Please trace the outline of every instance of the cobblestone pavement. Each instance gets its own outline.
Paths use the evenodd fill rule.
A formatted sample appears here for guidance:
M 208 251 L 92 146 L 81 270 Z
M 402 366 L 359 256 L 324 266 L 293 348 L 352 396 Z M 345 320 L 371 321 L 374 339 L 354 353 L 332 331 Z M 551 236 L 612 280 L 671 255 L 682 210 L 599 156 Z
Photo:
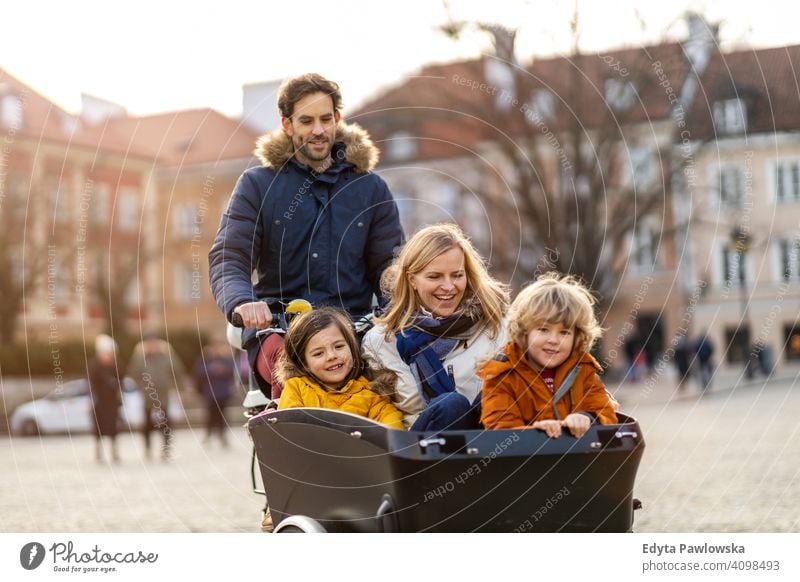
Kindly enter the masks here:
M 89 435 L 36 438 L 1 438 L 0 446 L 0 532 L 260 532 L 260 509 L 264 499 L 250 491 L 249 462 L 250 444 L 243 428 L 233 426 L 229 432 L 229 449 L 222 448 L 218 441 L 203 445 L 203 433 L 189 429 L 174 431 L 175 453 L 169 462 L 145 459 L 140 435 L 120 434 L 120 464 L 97 463 L 94 458 L 94 437 Z
M 646 440 L 646 448 L 638 474 L 635 496 L 642 500 L 644 508 L 636 513 L 634 530 L 640 532 L 798 532 L 800 528 L 800 427 L 797 420 L 800 409 L 800 377 L 794 373 L 766 381 L 745 382 L 737 377 L 719 378 L 710 393 L 701 396 L 693 385 L 679 392 L 673 380 L 666 380 L 623 387 L 616 392 L 624 410 L 638 419 Z
M 612 387 L 626 412 L 639 419 L 647 444 L 634 493 L 645 505 L 636 515 L 636 532 L 754 531 L 800 531 L 800 423 L 796 422 L 800 404 L 800 379 L 795 375 L 745 384 L 734 378 L 718 379 L 714 392 L 700 397 L 692 386 L 678 393 L 671 378 Z M 224 450 L 218 443 L 202 444 L 203 433 L 189 429 L 175 431 L 175 457 L 171 462 L 145 461 L 139 435 L 121 436 L 121 464 L 97 464 L 94 459 L 94 445 L 92 436 L 33 438 L 0 438 L 0 532 L 258 532 L 261 498 L 249 491 L 249 442 L 243 427 L 231 426 L 230 447 Z

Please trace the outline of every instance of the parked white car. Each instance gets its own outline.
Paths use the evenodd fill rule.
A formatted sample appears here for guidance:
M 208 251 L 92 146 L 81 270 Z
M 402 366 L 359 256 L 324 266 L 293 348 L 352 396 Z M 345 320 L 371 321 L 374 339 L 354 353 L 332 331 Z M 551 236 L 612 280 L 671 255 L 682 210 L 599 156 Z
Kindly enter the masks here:
M 94 427 L 88 381 L 84 378 L 65 383 L 43 398 L 19 405 L 12 414 L 10 420 L 10 427 L 12 434 L 26 436 L 59 433 L 79 433 L 92 432 Z M 126 377 L 123 382 L 123 399 L 120 413 L 122 429 L 140 430 L 144 423 L 144 394 L 138 390 L 134 381 Z M 170 402 L 169 409 L 170 417 L 175 419 L 181 407 L 175 403 Z

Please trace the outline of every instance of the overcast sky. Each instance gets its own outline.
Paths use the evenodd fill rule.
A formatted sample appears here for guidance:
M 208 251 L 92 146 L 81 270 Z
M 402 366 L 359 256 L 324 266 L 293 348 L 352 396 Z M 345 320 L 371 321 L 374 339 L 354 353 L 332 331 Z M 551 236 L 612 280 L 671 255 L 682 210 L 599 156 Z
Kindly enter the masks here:
M 235 117 L 241 112 L 241 86 L 245 83 L 277 79 L 307 71 L 318 71 L 342 84 L 346 109 L 419 69 L 423 64 L 477 56 L 490 47 L 485 36 L 473 31 L 454 43 L 435 29 L 448 18 L 442 0 L 409 0 L 393 2 L 374 0 L 306 0 L 295 3 L 239 0 L 183 2 L 140 0 L 133 2 L 85 1 L 5 0 L 1 10 L 3 25 L 0 35 L 0 66 L 70 111 L 78 112 L 81 91 L 120 103 L 132 114 L 145 114 L 184 108 L 211 107 Z M 725 49 L 749 44 L 758 47 L 800 43 L 800 4 L 797 0 L 723 1 L 581 0 L 581 47 L 593 51 L 669 38 L 683 38 L 686 29 L 681 17 L 688 7 L 703 11 L 712 22 L 722 21 L 721 40 Z M 572 0 L 496 0 L 492 1 L 450 0 L 448 9 L 455 19 L 492 21 L 518 28 L 518 54 L 556 54 L 569 48 L 569 22 L 574 4 Z

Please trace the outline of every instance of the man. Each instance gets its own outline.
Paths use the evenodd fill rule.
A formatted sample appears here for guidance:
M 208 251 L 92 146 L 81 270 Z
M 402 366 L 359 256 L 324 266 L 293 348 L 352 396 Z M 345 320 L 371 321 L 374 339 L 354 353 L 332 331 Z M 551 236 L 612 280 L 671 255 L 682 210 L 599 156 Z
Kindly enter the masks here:
M 378 162 L 378 151 L 362 128 L 341 122 L 341 96 L 338 85 L 314 73 L 286 80 L 279 89 L 278 104 L 282 127 L 260 138 L 255 152 L 263 165 L 244 172 L 237 183 L 209 254 L 210 282 L 216 301 L 229 320 L 238 312 L 246 328 L 268 328 L 274 314 L 282 309 L 281 303 L 303 297 L 315 306 L 332 305 L 342 307 L 355 317 L 371 310 L 373 295 L 381 297 L 380 276 L 404 241 L 396 204 L 385 182 L 371 171 Z M 261 389 L 275 398 L 279 392 L 272 365 L 281 347 L 280 335 L 271 333 L 260 348 L 252 330 L 243 337 Z M 262 299 L 274 300 L 268 306 Z
M 161 452 L 162 459 L 166 461 L 171 457 L 172 425 L 168 413 L 169 400 L 177 393 L 179 379 L 184 380 L 186 370 L 170 345 L 155 332 L 149 332 L 144 335 L 143 340 L 135 347 L 129 363 L 126 375 L 135 381 L 144 395 L 145 419 L 143 429 L 146 457 L 151 458 L 151 432 L 156 429 L 162 433 L 163 441 Z

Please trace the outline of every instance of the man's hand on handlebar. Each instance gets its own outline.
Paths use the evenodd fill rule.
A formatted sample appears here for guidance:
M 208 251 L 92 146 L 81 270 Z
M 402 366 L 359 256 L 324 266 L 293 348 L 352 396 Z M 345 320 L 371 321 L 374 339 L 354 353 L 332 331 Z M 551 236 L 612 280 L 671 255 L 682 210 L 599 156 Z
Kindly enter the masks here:
M 234 313 L 233 320 L 234 325 L 239 324 L 236 317 L 237 313 L 241 319 L 241 326 L 248 328 L 265 329 L 269 327 L 272 321 L 273 316 L 266 302 L 262 301 L 256 301 L 254 302 L 244 303 L 236 307 L 233 312 Z

